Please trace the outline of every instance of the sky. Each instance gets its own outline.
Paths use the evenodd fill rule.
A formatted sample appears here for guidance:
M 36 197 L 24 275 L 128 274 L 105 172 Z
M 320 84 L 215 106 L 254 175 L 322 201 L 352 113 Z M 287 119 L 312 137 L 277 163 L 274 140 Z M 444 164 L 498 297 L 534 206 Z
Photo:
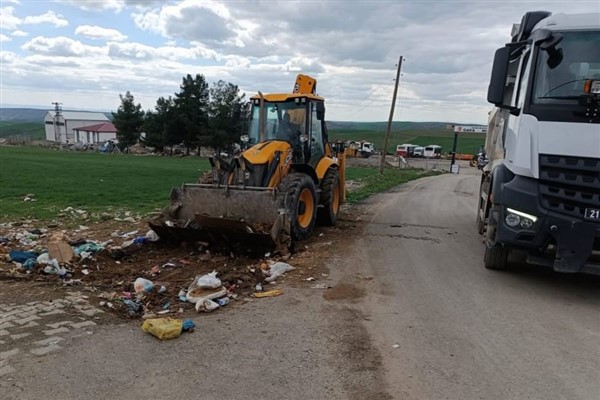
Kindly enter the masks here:
M 436 121 L 485 124 L 490 106 L 485 100 L 494 51 L 509 41 L 512 24 L 518 22 L 526 11 L 543 10 L 559 13 L 600 12 L 600 1 L 375 1 L 300 1 L 108 0 L 100 1 L 68 0 L 44 1 L 28 0 L 0 0 L 0 106 L 51 106 L 51 102 L 61 102 L 64 109 L 116 110 L 120 103 L 119 95 L 129 90 L 145 110 L 154 108 L 157 98 L 178 92 L 183 77 L 188 74 L 203 74 L 209 83 L 223 80 L 237 85 L 247 94 L 291 91 L 297 74 L 306 73 L 318 79 L 317 92 L 326 99 L 327 119 L 341 121 L 386 121 L 389 117 L 397 64 L 400 56 L 404 57 L 394 121 Z

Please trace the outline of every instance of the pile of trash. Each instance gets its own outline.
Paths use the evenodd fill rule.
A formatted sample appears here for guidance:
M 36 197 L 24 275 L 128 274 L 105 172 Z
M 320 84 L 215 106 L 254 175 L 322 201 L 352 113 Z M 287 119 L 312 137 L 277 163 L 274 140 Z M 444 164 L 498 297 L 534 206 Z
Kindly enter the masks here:
M 82 237 L 86 239 L 70 239 L 65 230 L 36 229 L 21 225 L 0 230 L 4 236 L 0 236 L 0 256 L 6 260 L 0 263 L 0 273 L 10 276 L 31 278 L 58 282 L 66 286 L 83 285 L 83 289 L 94 293 L 100 306 L 120 315 L 147 320 L 182 314 L 187 311 L 210 312 L 226 306 L 232 301 L 277 296 L 284 292 L 280 289 L 269 290 L 283 274 L 295 268 L 286 263 L 270 260 L 270 254 L 266 254 L 264 259 L 252 259 L 221 254 L 213 254 L 202 243 L 192 243 L 174 248 L 158 243 L 160 238 L 152 229 L 141 236 L 138 230 L 118 231 L 105 230 L 101 233 L 83 226 L 70 231 L 71 237 Z M 99 241 L 87 237 L 102 237 Z

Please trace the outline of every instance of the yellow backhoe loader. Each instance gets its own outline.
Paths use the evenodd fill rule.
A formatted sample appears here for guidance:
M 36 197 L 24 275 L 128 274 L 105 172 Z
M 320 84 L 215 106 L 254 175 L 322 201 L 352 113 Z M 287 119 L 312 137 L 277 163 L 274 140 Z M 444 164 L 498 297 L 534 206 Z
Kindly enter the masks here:
M 162 239 L 174 241 L 193 240 L 207 242 L 216 247 L 248 251 L 269 249 L 281 251 L 292 250 L 295 241 L 304 239 L 310 235 L 316 223 L 335 226 L 341 202 L 345 202 L 345 156 L 343 150 L 329 144 L 325 119 L 324 99 L 316 94 L 316 79 L 301 74 L 297 76 L 293 92 L 280 94 L 257 94 L 250 99 L 251 107 L 248 116 L 248 132 L 240 138 L 246 149 L 241 154 L 230 159 L 216 156 L 210 158 L 211 169 L 209 179 L 203 179 L 202 183 L 188 184 L 172 189 L 169 206 L 155 219 L 149 222 L 150 226 Z

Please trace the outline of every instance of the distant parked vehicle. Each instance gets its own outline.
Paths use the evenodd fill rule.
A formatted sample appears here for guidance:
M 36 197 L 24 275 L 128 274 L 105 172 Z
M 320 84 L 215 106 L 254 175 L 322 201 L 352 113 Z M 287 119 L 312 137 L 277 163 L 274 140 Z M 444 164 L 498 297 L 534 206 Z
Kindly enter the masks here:
M 409 157 L 413 157 L 414 149 L 418 146 L 411 144 L 402 144 L 397 146 L 396 151 L 396 156 L 408 158 Z
M 414 148 L 413 153 L 413 157 L 417 158 L 421 158 L 424 157 L 424 152 L 425 148 L 421 146 L 418 146 Z
M 441 146 L 437 145 L 429 145 L 424 148 L 424 155 L 422 155 L 426 158 L 441 158 L 442 150 Z

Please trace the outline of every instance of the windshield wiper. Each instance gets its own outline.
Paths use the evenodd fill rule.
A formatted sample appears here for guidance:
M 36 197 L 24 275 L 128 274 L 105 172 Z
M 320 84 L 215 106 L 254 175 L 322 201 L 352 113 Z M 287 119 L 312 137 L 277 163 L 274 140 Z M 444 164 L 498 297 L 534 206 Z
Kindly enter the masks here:
M 570 96 L 544 96 L 536 98 L 538 99 L 574 99 L 576 100 L 581 98 L 583 96 L 579 95 L 572 95 Z

